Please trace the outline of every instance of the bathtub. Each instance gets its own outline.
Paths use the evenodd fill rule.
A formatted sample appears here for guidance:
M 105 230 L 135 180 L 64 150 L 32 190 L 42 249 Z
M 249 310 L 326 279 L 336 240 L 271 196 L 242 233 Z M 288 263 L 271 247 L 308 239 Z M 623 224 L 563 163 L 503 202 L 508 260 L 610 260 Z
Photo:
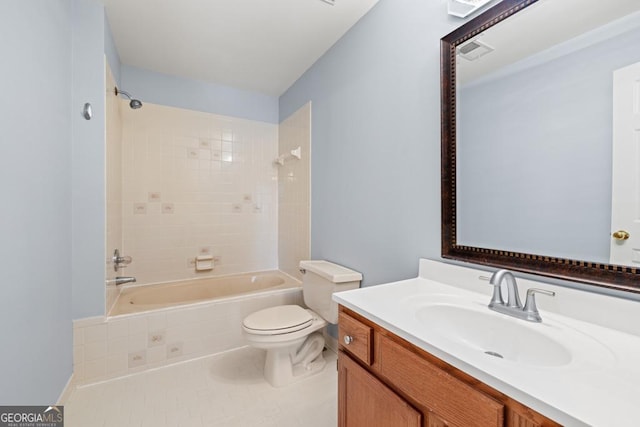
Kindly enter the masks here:
M 277 270 L 229 276 L 188 280 L 177 282 L 124 287 L 108 316 L 103 316 L 74 320 L 74 381 L 78 384 L 88 384 L 206 356 L 238 348 L 246 345 L 242 332 L 241 324 L 244 317 L 260 309 L 287 304 L 303 304 L 301 282 Z
M 110 317 L 125 314 L 136 313 L 169 307 L 259 293 L 281 289 L 300 287 L 300 282 L 278 271 L 268 271 L 237 275 L 197 279 L 148 285 L 132 286 L 124 288 L 121 292 L 109 313 Z

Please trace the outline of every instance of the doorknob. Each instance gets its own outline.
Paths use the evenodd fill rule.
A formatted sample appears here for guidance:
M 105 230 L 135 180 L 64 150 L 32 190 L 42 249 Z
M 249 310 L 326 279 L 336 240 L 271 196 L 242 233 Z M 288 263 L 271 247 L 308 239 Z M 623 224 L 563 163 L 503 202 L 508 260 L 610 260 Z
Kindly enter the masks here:
M 612 232 L 612 237 L 617 240 L 625 240 L 629 239 L 630 235 L 627 231 L 623 230 L 619 230 L 613 233 Z

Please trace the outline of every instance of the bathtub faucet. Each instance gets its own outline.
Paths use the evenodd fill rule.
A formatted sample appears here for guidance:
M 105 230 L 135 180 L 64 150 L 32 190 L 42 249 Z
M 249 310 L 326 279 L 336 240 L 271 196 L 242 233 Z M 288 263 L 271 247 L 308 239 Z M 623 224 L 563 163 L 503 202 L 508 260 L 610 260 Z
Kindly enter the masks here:
M 136 282 L 136 278 L 134 277 L 117 277 L 114 279 L 107 280 L 107 285 L 114 284 L 117 286 L 123 284 Z

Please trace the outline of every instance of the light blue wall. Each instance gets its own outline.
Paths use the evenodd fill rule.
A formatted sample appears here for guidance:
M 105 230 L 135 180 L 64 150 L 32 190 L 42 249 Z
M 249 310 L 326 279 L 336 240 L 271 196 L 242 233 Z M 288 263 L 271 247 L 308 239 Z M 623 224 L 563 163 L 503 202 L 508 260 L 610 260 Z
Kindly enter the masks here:
M 121 63 L 118 51 L 114 41 L 109 22 L 106 13 L 104 15 L 104 50 L 107 62 L 111 69 L 114 78 L 116 82 L 116 84 L 120 84 L 121 80 Z
M 71 144 L 72 134 L 71 111 L 71 3 L 67 0 L 3 0 L 0 4 L 0 50 L 4 59 L 0 69 L 3 91 L 0 101 L 0 128 L 3 132 L 0 147 L 0 192 L 2 196 L 2 208 L 0 212 L 0 258 L 2 262 L 2 297 L 0 301 L 0 335 L 3 344 L 0 353 L 0 405 L 29 405 L 55 403 L 72 370 L 71 245 Z
M 502 74 L 499 79 L 484 78 L 482 84 L 472 84 L 460 91 L 458 163 L 458 243 L 462 244 L 543 254 L 609 263 L 611 215 L 611 195 L 613 70 L 640 61 L 640 29 L 636 29 L 509 75 Z M 518 138 L 511 137 L 517 132 Z
M 123 64 L 121 68 L 121 88 L 130 93 L 133 97 L 145 102 L 218 114 L 271 123 L 278 123 L 278 97 L 237 89 L 227 86 L 168 75 L 138 68 Z
M 73 79 L 72 112 L 73 134 L 72 169 L 72 249 L 70 254 L 73 265 L 71 279 L 73 286 L 73 315 L 75 319 L 104 314 L 105 298 L 105 196 L 105 71 L 104 7 L 100 3 L 90 0 L 73 0 L 73 61 L 72 65 Z M 82 106 L 87 102 L 92 103 L 94 115 L 93 120 L 87 121 L 81 116 Z
M 440 258 L 440 38 L 465 21 L 448 17 L 445 1 L 401 0 L 381 0 L 378 4 L 280 98 L 280 120 L 284 119 L 309 100 L 313 101 L 312 130 L 312 241 L 311 256 L 336 262 L 363 272 L 364 286 L 416 276 L 419 257 Z

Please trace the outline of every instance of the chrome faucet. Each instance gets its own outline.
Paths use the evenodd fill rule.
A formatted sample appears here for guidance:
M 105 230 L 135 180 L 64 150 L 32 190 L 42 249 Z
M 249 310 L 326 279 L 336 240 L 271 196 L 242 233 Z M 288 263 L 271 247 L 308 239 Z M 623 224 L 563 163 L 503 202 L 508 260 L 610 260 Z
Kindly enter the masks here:
M 492 310 L 531 322 L 543 322 L 537 308 L 534 294 L 538 293 L 550 296 L 555 296 L 555 292 L 534 288 L 528 289 L 527 292 L 526 302 L 523 306 L 520 300 L 515 276 L 510 271 L 502 269 L 493 273 L 489 281 L 494 288 L 492 297 L 488 307 Z M 507 302 L 505 303 L 502 296 L 501 286 L 503 279 L 507 282 Z
M 123 268 L 130 264 L 132 261 L 132 257 L 128 256 L 121 256 L 119 250 L 120 249 L 115 249 L 112 258 L 113 265 L 114 271 L 118 272 L 118 269 Z
M 115 279 L 111 279 L 107 280 L 107 285 L 114 284 L 117 286 L 120 285 L 128 283 L 132 283 L 136 282 L 136 278 L 134 277 L 115 277 Z

